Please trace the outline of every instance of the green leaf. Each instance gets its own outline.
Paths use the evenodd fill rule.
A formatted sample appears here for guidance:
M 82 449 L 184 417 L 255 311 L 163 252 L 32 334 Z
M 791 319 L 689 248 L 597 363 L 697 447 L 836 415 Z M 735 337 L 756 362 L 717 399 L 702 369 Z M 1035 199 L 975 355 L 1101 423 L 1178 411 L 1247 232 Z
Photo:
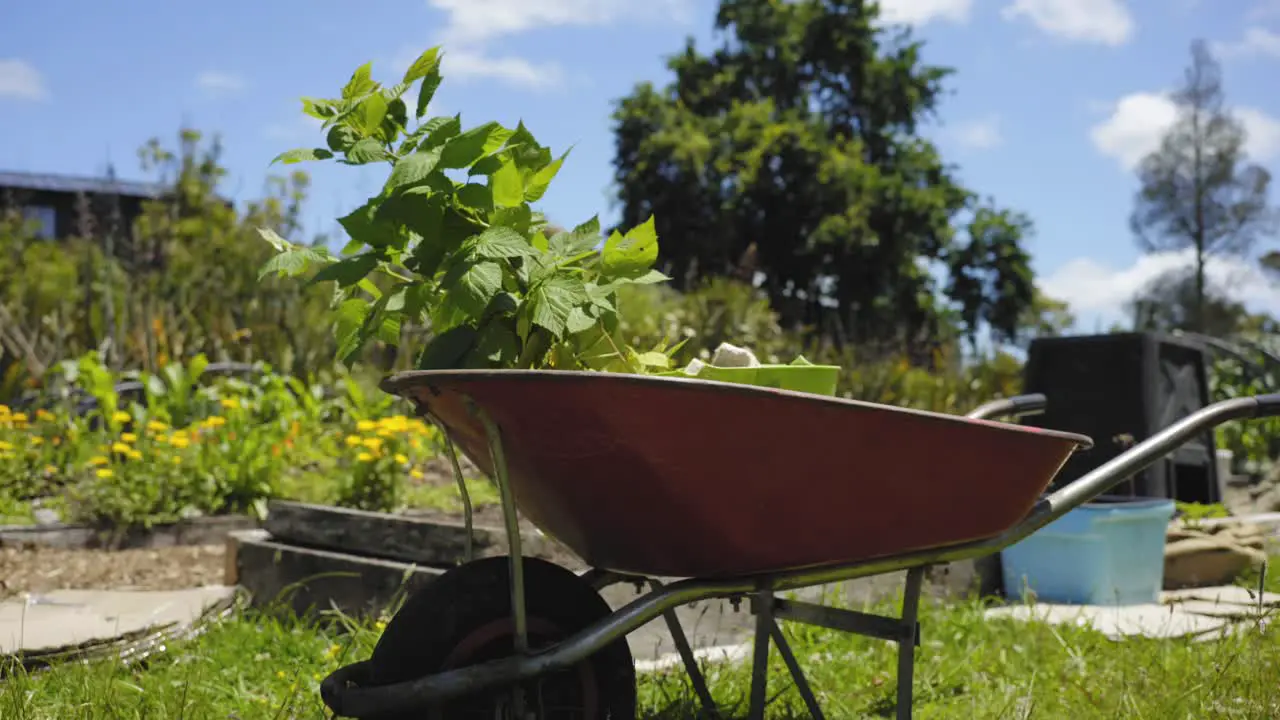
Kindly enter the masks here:
M 273 165 L 278 162 L 288 165 L 306 161 L 316 161 L 329 159 L 333 157 L 333 153 L 326 149 L 320 148 L 300 148 L 287 151 L 275 157 L 270 164 Z
M 344 228 L 352 240 L 358 241 L 371 247 L 385 247 L 393 245 L 397 240 L 397 227 L 393 222 L 375 217 L 378 206 L 375 198 L 343 217 L 338 219 L 339 224 Z
M 389 109 L 389 102 L 381 93 L 369 95 L 360 101 L 353 113 L 359 128 L 366 135 L 372 135 L 378 131 Z
M 496 319 L 486 323 L 477 340 L 472 355 L 486 361 L 488 366 L 507 367 L 518 357 L 520 349 L 518 337 L 508 321 Z
M 341 260 L 328 265 L 320 270 L 308 283 L 308 285 L 331 281 L 337 282 L 338 286 L 345 288 L 356 284 L 378 266 L 379 258 L 373 254 L 363 254 Z
M 536 172 L 528 183 L 524 190 L 524 199 L 529 202 L 535 202 L 541 198 L 560 169 L 569 154 L 568 150 L 557 159 Z
M 347 152 L 360 141 L 360 135 L 353 129 L 344 125 L 334 125 L 328 132 L 326 138 L 329 149 L 335 152 Z
M 666 369 L 670 367 L 670 359 L 664 353 L 653 351 L 635 354 L 635 358 L 642 366 L 647 367 Z
M 394 156 L 390 154 L 379 140 L 369 137 L 358 140 L 346 153 L 345 158 L 346 164 L 355 165 L 361 165 L 374 162 L 394 160 Z
M 522 257 L 537 255 L 537 251 L 526 239 L 513 229 L 505 227 L 491 227 L 477 237 L 474 250 L 477 256 L 486 259 L 498 259 Z
M 445 144 L 441 159 L 441 168 L 466 168 L 481 158 L 502 146 L 513 133 L 496 122 L 490 122 L 459 134 Z
M 566 330 L 568 334 L 575 335 L 588 329 L 595 326 L 596 320 L 589 315 L 580 307 L 574 307 L 570 313 L 566 320 Z
M 458 188 L 455 192 L 456 203 L 459 207 L 470 210 L 483 217 L 487 217 L 493 209 L 493 200 L 491 192 L 486 186 L 470 183 Z
M 472 264 L 463 263 L 455 266 L 445 275 L 442 284 L 446 290 L 449 301 L 470 317 L 477 317 L 481 315 L 488 304 L 501 289 L 502 277 L 501 267 L 493 262 L 485 261 Z
M 576 231 L 570 232 L 560 232 L 548 239 L 548 252 L 558 258 L 570 258 L 592 251 L 599 242 L 599 236 L 594 234 L 581 234 Z
M 342 90 L 342 98 L 345 100 L 350 100 L 361 96 L 375 88 L 377 84 L 372 80 L 371 76 L 372 62 L 367 62 L 359 67 L 353 74 L 351 78 Z
M 426 49 L 409 67 L 403 77 L 403 83 L 408 84 L 427 76 L 434 70 L 438 69 L 441 59 L 439 46 Z
M 459 325 L 434 337 L 426 346 L 419 358 L 417 366 L 420 370 L 455 369 L 476 344 L 478 332 L 472 325 Z
M 490 217 L 490 227 L 508 227 L 513 229 L 523 236 L 527 236 L 532 224 L 532 214 L 528 205 L 523 204 L 513 207 L 496 207 Z
M 364 325 L 370 313 L 371 308 L 369 303 L 361 298 L 350 298 L 343 301 L 337 308 L 334 329 L 334 335 L 338 345 L 337 356 L 339 360 L 350 365 L 361 344 L 359 338 L 361 329 Z
M 502 207 L 515 207 L 524 203 L 526 194 L 525 177 L 510 156 L 499 156 L 499 166 L 489 177 L 489 184 L 492 191 L 495 205 Z
M 534 287 L 527 298 L 530 308 L 532 323 L 545 329 L 558 339 L 563 336 L 569 316 L 575 307 L 587 300 L 585 285 L 580 281 L 570 276 L 552 276 Z
M 415 117 L 420 118 L 425 114 L 430 103 L 433 98 L 436 91 L 441 83 L 442 78 L 438 64 L 428 72 L 424 77 L 421 84 L 417 101 Z
M 419 150 L 436 148 L 442 146 L 461 132 L 460 114 L 450 117 L 435 118 L 443 121 L 429 132 L 426 137 L 419 146 Z
M 391 174 L 384 187 L 384 192 L 389 193 L 399 188 L 419 183 L 424 180 L 436 169 L 441 154 L 439 149 L 422 152 L 417 152 L 399 159 L 395 164 Z
M 304 114 L 317 119 L 326 120 L 335 116 L 338 111 L 336 106 L 333 101 L 329 100 L 304 97 L 301 99 Z
M 532 246 L 542 252 L 548 252 L 549 248 L 549 240 L 543 232 L 540 231 L 535 233 L 531 241 Z
M 256 228 L 260 236 L 278 252 L 283 252 L 293 247 L 292 243 L 279 236 L 273 229 L 262 227 Z
M 594 235 L 598 244 L 601 232 L 598 216 L 593 217 L 577 226 L 571 231 L 575 234 L 584 235 Z
M 629 231 L 624 237 L 614 232 L 605 243 L 602 253 L 602 265 L 604 273 L 611 277 L 641 277 L 650 269 L 658 254 L 658 242 L 653 218 L 651 215 L 645 222 Z

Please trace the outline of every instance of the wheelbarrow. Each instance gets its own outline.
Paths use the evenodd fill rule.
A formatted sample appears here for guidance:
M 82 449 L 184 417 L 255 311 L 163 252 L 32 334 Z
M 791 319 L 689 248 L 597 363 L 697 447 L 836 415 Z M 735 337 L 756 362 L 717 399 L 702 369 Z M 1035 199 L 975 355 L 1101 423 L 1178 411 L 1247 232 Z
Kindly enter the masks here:
M 785 620 L 897 642 L 897 716 L 911 718 L 914 657 L 921 638 L 917 614 L 925 571 L 931 566 L 984 556 L 1005 549 L 1223 422 L 1280 414 L 1280 395 L 1231 399 L 1193 413 L 1047 497 L 1043 494 L 1072 452 L 1092 446 L 1086 436 L 992 421 L 1043 410 L 1043 395 L 1017 397 L 987 404 L 962 417 L 772 389 L 691 379 L 559 371 L 413 371 L 388 378 L 382 388 L 412 400 L 418 411 L 444 429 L 450 454 L 459 449 L 496 483 L 501 499 L 510 555 L 467 561 L 420 588 L 391 619 L 370 658 L 338 669 L 321 682 L 321 698 L 336 715 L 364 720 L 410 718 L 570 718 L 630 720 L 636 716 L 636 671 L 625 636 L 651 621 L 663 617 L 706 715 L 720 716 L 674 610 L 685 604 L 719 598 L 747 604 L 756 621 L 748 717 L 764 718 L 768 653 L 776 647 L 812 717 L 824 715 L 776 621 Z M 906 570 L 902 617 L 892 618 L 778 597 L 784 591 Z M 525 518 L 580 556 L 591 569 L 580 573 L 522 554 L 517 506 Z M 626 582 L 649 591 L 615 612 L 599 594 L 606 586 Z

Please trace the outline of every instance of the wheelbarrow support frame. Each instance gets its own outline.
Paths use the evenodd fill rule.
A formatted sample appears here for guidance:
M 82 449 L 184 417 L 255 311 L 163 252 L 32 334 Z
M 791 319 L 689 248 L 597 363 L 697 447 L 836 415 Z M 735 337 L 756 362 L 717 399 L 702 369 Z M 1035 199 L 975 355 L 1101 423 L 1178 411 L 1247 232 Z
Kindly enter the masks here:
M 599 589 L 620 582 L 648 583 L 652 591 L 552 647 L 386 686 L 358 687 L 358 680 L 367 674 L 368 660 L 340 668 L 321 682 L 322 699 L 339 716 L 364 717 L 407 711 L 480 690 L 516 683 L 542 674 L 569 668 L 658 617 L 664 617 L 701 703 L 714 718 L 718 714 L 691 647 L 673 611 L 681 605 L 718 598 L 749 599 L 756 622 L 749 715 L 752 720 L 763 719 L 769 644 L 776 645 L 810 713 L 817 719 L 824 716 L 776 620 L 787 620 L 899 643 L 896 715 L 899 720 L 911 719 L 915 648 L 920 640 L 918 609 L 925 571 L 932 566 L 989 555 L 1013 545 L 1076 508 L 1091 501 L 1199 435 L 1226 422 L 1280 415 L 1280 393 L 1220 401 L 1190 414 L 1040 501 L 1023 520 L 1000 535 L 984 540 L 851 563 L 724 579 L 684 579 L 665 585 L 653 579 L 589 569 L 584 577 Z M 906 570 L 902 616 L 890 618 L 777 597 L 777 593 Z M 513 579 L 520 577 L 522 560 L 516 516 L 503 460 L 501 428 L 485 419 L 506 521 Z M 1043 395 L 1028 395 L 987 403 L 967 415 L 975 419 L 1030 414 L 1044 410 Z M 523 587 L 513 582 L 512 609 L 518 636 L 525 625 Z

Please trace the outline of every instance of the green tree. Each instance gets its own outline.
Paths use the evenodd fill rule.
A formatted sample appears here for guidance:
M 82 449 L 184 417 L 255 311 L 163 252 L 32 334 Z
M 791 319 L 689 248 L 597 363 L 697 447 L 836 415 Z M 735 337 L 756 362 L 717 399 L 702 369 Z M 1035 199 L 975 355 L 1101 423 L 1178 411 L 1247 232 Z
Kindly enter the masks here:
M 1202 332 L 1210 330 L 1205 268 L 1211 256 L 1246 256 L 1258 241 L 1275 234 L 1277 215 L 1267 200 L 1271 176 L 1265 168 L 1248 162 L 1244 146 L 1247 138 L 1244 126 L 1226 109 L 1220 67 L 1203 41 L 1195 41 L 1191 48 L 1192 60 L 1184 75 L 1183 86 L 1172 96 L 1179 112 L 1175 123 L 1164 136 L 1159 147 L 1142 161 L 1138 169 L 1140 185 L 1130 223 L 1139 245 L 1146 252 L 1194 250 L 1194 262 L 1187 329 Z
M 721 0 L 715 26 L 726 38 L 711 54 L 700 54 L 692 41 L 667 63 L 676 79 L 662 90 L 644 82 L 619 102 L 614 113 L 615 177 L 623 227 L 655 215 L 663 242 L 660 264 L 680 290 L 695 287 L 701 276 L 741 276 L 739 262 L 751 249 L 755 277 L 788 327 L 811 325 L 846 343 L 889 342 L 916 352 L 945 336 L 949 309 L 957 309 L 969 336 L 986 323 L 1001 340 L 1015 337 L 1035 291 L 1022 240 L 1031 228 L 1028 218 L 981 199 L 958 183 L 933 144 L 918 136 L 918 124 L 933 114 L 950 70 L 921 63 L 921 44 L 906 31 L 878 28 L 876 5 L 858 0 Z M 946 268 L 950 281 L 938 287 L 930 266 Z

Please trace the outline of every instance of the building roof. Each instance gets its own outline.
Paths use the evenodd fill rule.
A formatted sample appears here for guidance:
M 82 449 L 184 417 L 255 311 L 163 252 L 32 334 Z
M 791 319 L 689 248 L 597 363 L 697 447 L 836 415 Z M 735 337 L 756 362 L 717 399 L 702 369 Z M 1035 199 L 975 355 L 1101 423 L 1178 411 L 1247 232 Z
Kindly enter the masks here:
M 111 194 L 129 197 L 148 198 L 155 199 L 163 194 L 164 186 L 157 183 L 130 181 L 98 177 L 84 177 L 39 173 L 0 171 L 0 189 L 9 188 L 54 192 L 100 194 Z

